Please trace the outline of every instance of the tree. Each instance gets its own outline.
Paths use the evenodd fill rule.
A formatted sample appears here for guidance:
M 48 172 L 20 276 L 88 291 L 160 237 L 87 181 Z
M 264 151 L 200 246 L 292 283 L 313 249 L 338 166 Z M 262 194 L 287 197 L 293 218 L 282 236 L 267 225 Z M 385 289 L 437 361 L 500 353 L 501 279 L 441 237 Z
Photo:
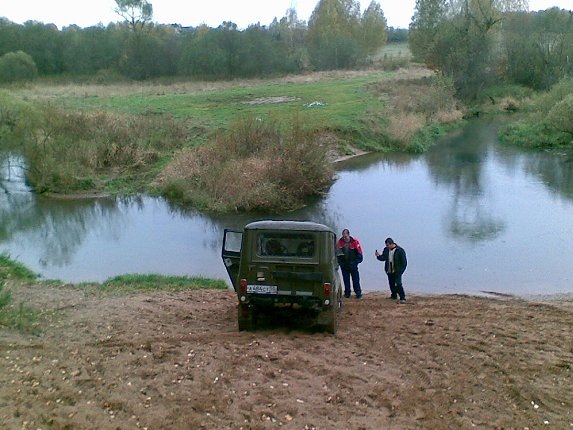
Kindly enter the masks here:
M 309 56 L 305 41 L 307 31 L 306 22 L 299 20 L 295 9 L 290 8 L 286 11 L 286 15 L 279 21 L 275 18 L 269 27 L 269 30 L 281 47 L 281 51 L 286 51 L 286 59 L 282 62 L 286 72 L 296 72 L 304 70 L 309 67 Z
M 230 22 L 223 22 L 219 27 L 215 29 L 204 26 L 199 28 L 191 42 L 185 47 L 180 64 L 180 69 L 182 73 L 209 79 L 231 79 L 238 73 L 241 60 L 239 57 L 240 43 L 240 33 L 237 29 L 237 24 Z
M 250 26 L 239 35 L 238 57 L 240 60 L 237 65 L 238 66 L 237 75 L 243 77 L 252 77 L 268 75 L 279 68 L 281 53 L 281 47 L 274 44 L 271 33 L 263 26 L 256 24 Z M 286 56 L 282 55 L 283 59 Z
M 356 37 L 360 21 L 360 11 L 359 4 L 353 0 L 320 0 L 309 19 L 307 42 L 312 63 L 319 69 L 326 69 L 347 68 L 355 65 L 358 58 L 358 45 Z
M 151 22 L 153 14 L 153 6 L 145 0 L 115 0 L 117 7 L 114 11 L 125 20 L 133 31 L 142 30 L 146 24 Z
M 114 11 L 123 18 L 128 27 L 131 31 L 131 35 L 126 41 L 120 67 L 123 74 L 135 79 L 145 79 L 155 75 L 154 70 L 150 70 L 149 65 L 154 69 L 154 64 L 150 63 L 150 57 L 157 49 L 157 42 L 151 35 L 144 32 L 147 24 L 151 22 L 153 13 L 153 6 L 145 0 L 115 0 L 117 7 Z
M 366 55 L 372 55 L 385 45 L 388 36 L 387 23 L 382 9 L 378 3 L 374 0 L 373 0 L 365 11 L 361 19 L 360 34 L 360 44 L 363 51 Z
M 21 48 L 20 43 L 21 34 L 21 30 L 22 26 L 13 23 L 7 19 L 0 17 L 0 55 L 16 51 Z
M 432 51 L 436 36 L 441 26 L 447 19 L 447 11 L 446 0 L 416 0 L 414 14 L 409 29 L 409 46 L 413 56 L 419 61 L 424 61 L 428 66 L 433 67 L 434 65 L 430 55 Z
M 433 68 L 438 69 L 453 78 L 459 96 L 466 99 L 474 99 L 480 94 L 481 89 L 498 79 L 498 65 L 503 61 L 499 47 L 502 34 L 502 22 L 513 11 L 517 11 L 527 7 L 527 1 L 520 0 L 417 0 L 415 12 L 410 29 L 410 47 L 415 57 Z
M 62 49 L 62 41 L 58 28 L 53 24 L 45 24 L 34 21 L 26 21 L 21 31 L 20 43 L 18 49 L 30 54 L 37 66 L 39 74 L 43 75 L 50 74 L 57 74 L 63 72 Z
M 33 59 L 30 55 L 21 51 L 16 52 L 10 52 L 0 57 L 0 82 L 11 82 L 32 80 L 36 78 L 38 71 Z

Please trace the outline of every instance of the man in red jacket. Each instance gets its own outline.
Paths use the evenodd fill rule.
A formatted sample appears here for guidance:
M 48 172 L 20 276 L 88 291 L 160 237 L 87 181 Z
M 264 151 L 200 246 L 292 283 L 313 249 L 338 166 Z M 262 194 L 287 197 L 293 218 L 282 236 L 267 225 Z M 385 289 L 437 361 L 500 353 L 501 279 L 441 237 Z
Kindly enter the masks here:
M 344 229 L 342 232 L 342 236 L 338 241 L 338 260 L 341 270 L 344 283 L 345 291 L 344 293 L 346 298 L 350 298 L 351 294 L 350 279 L 352 277 L 352 285 L 357 299 L 361 299 L 362 295 L 358 268 L 358 264 L 363 261 L 363 253 L 359 241 L 351 236 L 348 229 Z

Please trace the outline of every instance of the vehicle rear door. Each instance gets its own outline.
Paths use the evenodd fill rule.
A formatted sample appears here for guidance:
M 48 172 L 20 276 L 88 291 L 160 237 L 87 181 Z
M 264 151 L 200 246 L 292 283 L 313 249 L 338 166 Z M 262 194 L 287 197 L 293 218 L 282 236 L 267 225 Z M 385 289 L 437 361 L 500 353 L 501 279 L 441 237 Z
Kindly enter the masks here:
M 224 233 L 222 249 L 222 259 L 232 284 L 235 291 L 237 292 L 239 268 L 242 245 L 243 232 L 233 230 L 225 229 Z

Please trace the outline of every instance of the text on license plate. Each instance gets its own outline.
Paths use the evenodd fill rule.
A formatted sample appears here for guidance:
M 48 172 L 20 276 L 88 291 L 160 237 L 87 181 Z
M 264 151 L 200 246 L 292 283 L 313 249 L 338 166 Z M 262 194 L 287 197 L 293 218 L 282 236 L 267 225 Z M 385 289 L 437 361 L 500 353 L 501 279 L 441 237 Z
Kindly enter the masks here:
M 247 293 L 262 294 L 277 294 L 277 286 L 275 285 L 247 285 Z

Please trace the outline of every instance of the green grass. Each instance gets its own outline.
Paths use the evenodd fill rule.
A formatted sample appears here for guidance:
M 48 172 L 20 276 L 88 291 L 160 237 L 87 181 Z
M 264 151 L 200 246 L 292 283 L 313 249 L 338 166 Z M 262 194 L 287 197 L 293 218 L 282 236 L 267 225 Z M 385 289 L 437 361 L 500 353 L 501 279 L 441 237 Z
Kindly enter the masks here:
M 147 89 L 127 94 L 86 97 L 78 93 L 59 96 L 58 103 L 71 110 L 101 110 L 138 115 L 168 113 L 180 119 L 188 121 L 193 127 L 215 131 L 226 129 L 239 116 L 252 115 L 263 119 L 270 116 L 289 117 L 297 113 L 304 114 L 305 122 L 318 131 L 322 129 L 352 131 L 357 129 L 362 118 L 372 109 L 378 110 L 382 107 L 380 101 L 366 90 L 368 84 L 384 78 L 388 73 L 378 71 L 369 73 L 358 73 L 354 76 L 324 77 L 306 83 L 298 77 L 296 83 L 287 80 L 273 81 L 251 81 L 231 87 L 227 85 L 207 90 L 192 90 L 183 93 L 175 88 L 170 91 L 169 87 L 155 93 Z M 253 103 L 256 99 L 272 98 L 283 97 L 289 101 L 279 103 Z M 320 102 L 322 106 L 312 107 L 304 106 L 314 102 Z
M 541 149 L 565 148 L 569 150 L 573 149 L 573 101 L 573 78 L 565 78 L 552 87 L 549 91 L 533 95 L 527 104 L 527 108 L 522 111 L 517 120 L 501 129 L 499 134 L 502 142 L 508 143 L 519 146 Z
M 402 42 L 400 43 L 390 43 L 385 45 L 380 51 L 377 56 L 378 58 L 387 59 L 402 59 L 411 60 L 412 56 L 411 52 L 409 48 L 408 42 Z
M 227 284 L 222 280 L 199 277 L 175 276 L 167 276 L 156 274 L 128 274 L 110 278 L 97 287 L 98 292 L 120 294 L 150 291 L 169 291 L 174 292 L 186 290 L 209 289 L 220 290 L 224 290 L 228 288 Z
M 0 307 L 0 326 L 32 334 L 38 334 L 37 322 L 39 318 L 40 311 L 27 306 L 23 303 L 18 303 L 17 305 L 13 304 Z
M 0 253 L 0 281 L 4 279 L 11 279 L 24 280 L 31 281 L 36 279 L 37 275 L 22 264 L 12 259 L 11 259 L 9 255 L 5 253 Z
M 12 293 L 6 286 L 8 280 L 33 281 L 38 277 L 35 274 L 23 265 L 13 260 L 7 254 L 3 253 L 0 256 L 0 326 L 6 327 L 32 333 L 35 332 L 35 325 L 39 312 L 36 310 L 27 306 L 23 303 L 16 304 L 13 302 Z

